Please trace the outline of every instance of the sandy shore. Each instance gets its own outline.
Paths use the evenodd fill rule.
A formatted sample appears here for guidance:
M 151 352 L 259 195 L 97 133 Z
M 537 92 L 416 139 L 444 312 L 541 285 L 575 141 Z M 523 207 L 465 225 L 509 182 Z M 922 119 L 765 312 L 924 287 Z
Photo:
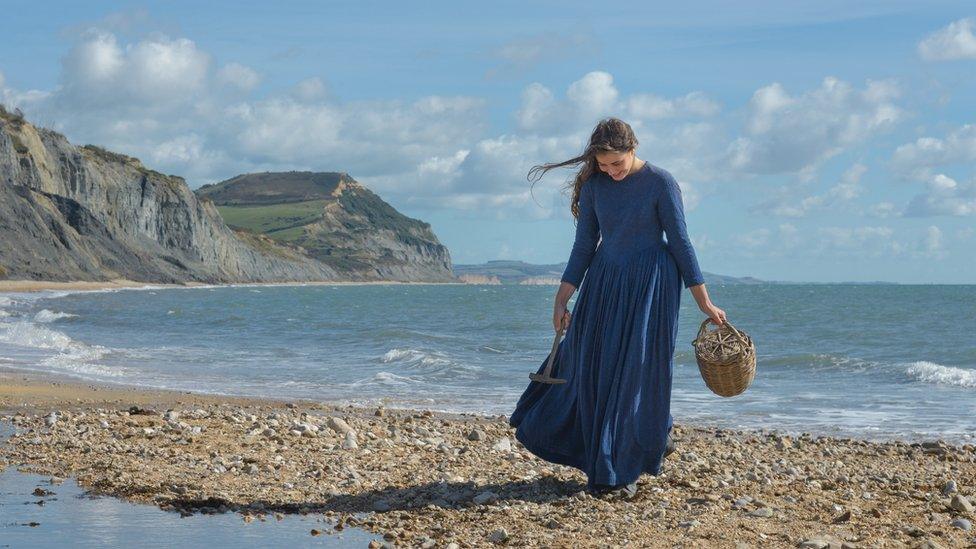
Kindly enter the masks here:
M 412 282 L 390 281 L 324 281 L 302 282 L 284 282 L 240 283 L 217 285 L 212 285 L 200 283 L 174 284 L 167 284 L 140 282 L 122 279 L 110 281 L 86 282 L 81 281 L 65 282 L 25 280 L 0 280 L 0 292 L 36 292 L 50 290 L 73 291 L 87 291 L 129 288 L 188 288 L 206 286 L 293 286 L 316 285 L 450 285 L 466 284 L 462 282 Z
M 536 459 L 517 443 L 504 418 L 317 404 L 125 389 L 54 380 L 9 372 L 0 374 L 0 415 L 18 430 L 0 452 L 0 465 L 58 477 L 72 476 L 91 490 L 186 513 L 238 512 L 247 520 L 264 514 L 312 513 L 324 516 L 337 532 L 350 525 L 377 533 L 373 546 L 436 547 L 524 546 L 773 547 L 963 547 L 976 545 L 971 524 L 976 496 L 976 448 L 942 443 L 871 442 L 804 435 L 795 439 L 772 432 L 741 432 L 676 424 L 677 451 L 667 459 L 661 476 L 642 475 L 635 499 L 589 496 L 582 472 Z

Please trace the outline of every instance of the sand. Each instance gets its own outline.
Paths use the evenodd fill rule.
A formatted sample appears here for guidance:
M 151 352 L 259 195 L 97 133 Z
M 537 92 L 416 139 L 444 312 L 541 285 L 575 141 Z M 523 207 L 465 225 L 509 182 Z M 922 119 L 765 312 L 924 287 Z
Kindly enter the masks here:
M 372 546 L 435 547 L 539 546 L 754 547 L 963 547 L 974 544 L 974 532 L 963 527 L 976 519 L 971 508 L 976 499 L 976 448 L 941 442 L 876 442 L 805 435 L 793 438 L 770 431 L 737 431 L 676 424 L 677 451 L 666 459 L 661 476 L 642 475 L 636 498 L 589 496 L 582 471 L 541 461 L 518 444 L 504 418 L 377 408 L 336 407 L 328 404 L 225 397 L 93 385 L 0 371 L 0 416 L 15 425 L 17 433 L 0 451 L 0 465 L 58 477 L 73 477 L 90 490 L 187 514 L 236 512 L 246 521 L 265 514 L 308 513 L 323 517 L 334 533 L 352 525 L 377 534 Z

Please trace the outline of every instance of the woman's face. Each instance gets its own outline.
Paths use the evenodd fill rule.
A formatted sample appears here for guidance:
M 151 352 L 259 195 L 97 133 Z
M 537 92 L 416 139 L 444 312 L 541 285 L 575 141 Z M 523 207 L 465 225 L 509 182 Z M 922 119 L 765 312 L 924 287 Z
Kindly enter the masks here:
M 625 153 L 608 152 L 596 153 L 596 157 L 600 170 L 606 173 L 613 179 L 618 181 L 624 178 L 630 171 L 633 165 L 635 155 L 633 150 Z

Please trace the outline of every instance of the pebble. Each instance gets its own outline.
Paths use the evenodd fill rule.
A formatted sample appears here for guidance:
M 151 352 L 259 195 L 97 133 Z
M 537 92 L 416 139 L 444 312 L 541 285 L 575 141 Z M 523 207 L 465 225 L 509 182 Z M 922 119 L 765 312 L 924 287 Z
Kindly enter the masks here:
M 476 504 L 481 505 L 493 501 L 497 500 L 498 496 L 494 493 L 490 491 L 484 491 L 475 496 L 472 501 Z
M 942 487 L 942 494 L 946 496 L 950 496 L 958 491 L 956 482 L 954 480 L 950 480 Z
M 335 431 L 340 434 L 347 434 L 353 431 L 352 427 L 344 420 L 338 417 L 330 417 L 327 423 L 329 427 Z
M 973 513 L 974 508 L 971 502 L 963 495 L 957 493 L 953 495 L 949 505 L 954 510 L 964 513 Z
M 962 518 L 956 518 L 949 524 L 953 527 L 965 531 L 970 531 L 972 528 L 972 524 L 968 519 Z
M 774 513 L 773 510 L 768 507 L 763 507 L 758 509 L 756 509 L 746 514 L 749 516 L 754 517 L 758 517 L 767 518 L 773 516 Z
M 354 431 L 347 431 L 342 446 L 343 449 L 358 449 L 358 444 L 356 435 Z
M 467 434 L 467 439 L 471 441 L 480 441 L 484 439 L 485 435 L 484 431 L 477 429 L 473 429 L 475 430 L 470 431 L 468 435 Z
M 494 530 L 490 533 L 488 537 L 488 541 L 495 543 L 500 543 L 504 542 L 509 539 L 509 534 L 506 529 L 502 528 Z
M 508 437 L 504 437 L 491 447 L 497 451 L 505 451 L 503 452 L 511 451 L 512 448 L 511 441 Z

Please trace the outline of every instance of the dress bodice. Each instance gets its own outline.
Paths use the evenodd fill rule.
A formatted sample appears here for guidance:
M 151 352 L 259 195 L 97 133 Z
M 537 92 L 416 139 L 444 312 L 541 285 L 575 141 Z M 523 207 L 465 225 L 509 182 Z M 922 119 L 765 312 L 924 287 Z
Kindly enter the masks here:
M 686 288 L 704 282 L 691 241 L 687 233 L 680 187 L 670 172 L 646 162 L 641 168 L 620 181 L 615 181 L 603 172 L 598 172 L 585 181 L 580 189 L 579 210 L 574 244 L 562 279 L 578 287 L 593 257 L 597 253 L 615 261 L 626 261 L 629 256 L 656 246 L 666 246 L 676 262 Z

